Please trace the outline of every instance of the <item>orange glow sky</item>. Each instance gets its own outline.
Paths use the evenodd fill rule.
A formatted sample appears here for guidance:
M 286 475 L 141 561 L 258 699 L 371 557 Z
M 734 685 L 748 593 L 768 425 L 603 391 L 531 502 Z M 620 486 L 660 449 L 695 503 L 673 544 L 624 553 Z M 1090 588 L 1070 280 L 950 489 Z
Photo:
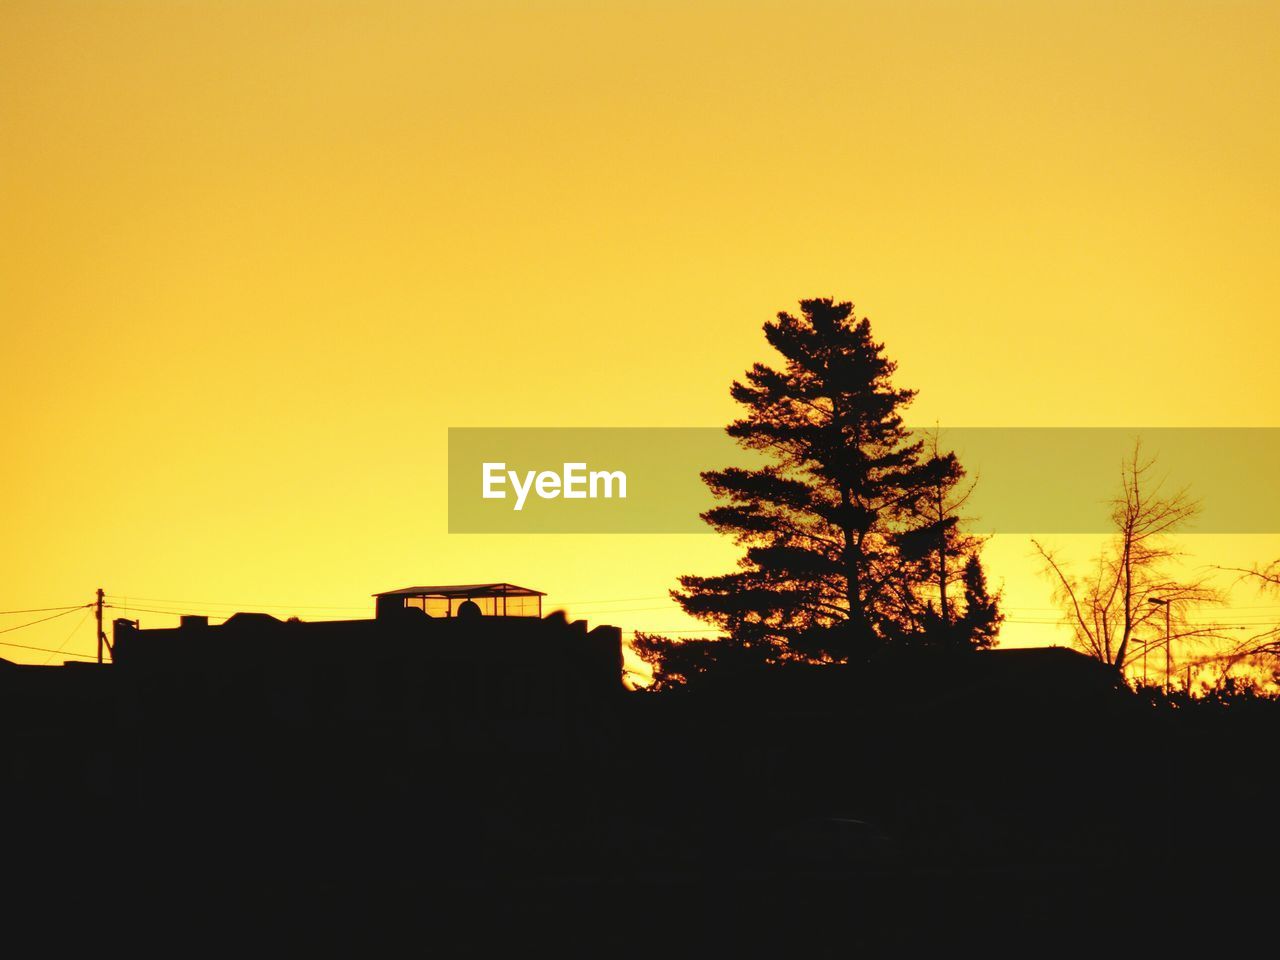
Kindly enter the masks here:
M 1280 289 L 1280 6 L 1274 3 L 778 2 L 117 2 L 9 0 L 0 7 L 0 289 L 4 539 L 0 562 L 0 610 L 86 602 L 95 588 L 213 613 L 272 601 L 278 614 L 371 613 L 370 593 L 418 582 L 505 580 L 541 588 L 577 615 L 634 628 L 694 627 L 661 598 L 679 573 L 725 570 L 737 554 L 714 536 L 449 537 L 445 530 L 445 429 L 452 425 L 719 425 L 734 415 L 727 384 L 766 352 L 759 325 L 803 296 L 852 298 L 919 395 L 911 421 L 949 425 L 1280 425 L 1276 390 Z M 1025 537 L 992 543 L 987 560 L 1015 619 L 1046 618 L 1047 586 L 1034 572 Z M 1191 544 L 1203 562 L 1244 563 L 1280 556 L 1280 537 L 1198 538 Z M 93 635 L 76 614 L 1 639 L 87 652 Z M 1010 624 L 1009 643 L 1062 640 L 1050 626 Z M 40 663 L 47 654 L 0 646 L 0 657 Z M 172 617 L 141 614 L 144 625 L 171 625 Z

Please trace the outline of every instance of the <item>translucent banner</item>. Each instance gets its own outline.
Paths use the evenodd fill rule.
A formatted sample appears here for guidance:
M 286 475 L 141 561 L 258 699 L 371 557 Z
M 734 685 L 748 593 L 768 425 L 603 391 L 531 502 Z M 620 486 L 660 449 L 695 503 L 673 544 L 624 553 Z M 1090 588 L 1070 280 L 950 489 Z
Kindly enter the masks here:
M 1204 508 L 1185 533 L 1280 533 L 1280 428 L 945 428 L 938 432 L 939 449 L 954 451 L 977 487 L 961 512 L 974 533 L 1108 533 L 1111 502 L 1121 491 L 1121 464 L 1133 455 L 1135 441 L 1142 441 L 1142 459 L 1155 459 L 1147 478 L 1169 493 L 1185 488 Z M 719 428 L 449 428 L 449 533 L 711 533 L 698 515 L 716 503 L 699 477 L 702 471 L 730 466 L 757 467 L 769 461 L 765 455 L 743 450 Z M 931 429 L 915 431 L 922 440 L 933 437 Z

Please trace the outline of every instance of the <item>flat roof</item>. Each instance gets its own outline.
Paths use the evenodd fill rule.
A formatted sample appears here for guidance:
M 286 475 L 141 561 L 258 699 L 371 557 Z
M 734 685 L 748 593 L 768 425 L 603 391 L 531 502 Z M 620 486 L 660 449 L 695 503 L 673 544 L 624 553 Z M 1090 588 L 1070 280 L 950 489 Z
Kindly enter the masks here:
M 516 596 L 546 596 L 544 592 L 503 582 L 474 584 L 415 586 L 373 594 L 374 597 L 392 596 L 458 598 Z

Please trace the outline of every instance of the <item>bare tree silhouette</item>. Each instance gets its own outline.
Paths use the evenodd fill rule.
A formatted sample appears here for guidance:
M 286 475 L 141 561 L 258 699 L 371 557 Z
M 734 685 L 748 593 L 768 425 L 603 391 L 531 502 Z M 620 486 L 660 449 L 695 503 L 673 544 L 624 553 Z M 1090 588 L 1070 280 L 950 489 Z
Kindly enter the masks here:
M 1250 636 L 1236 644 L 1217 660 L 1224 683 L 1231 668 L 1242 663 L 1252 663 L 1271 673 L 1274 678 L 1280 678 L 1280 621 L 1274 625 Z M 1250 568 L 1225 567 L 1220 569 L 1240 574 L 1239 580 L 1252 582 L 1263 595 L 1280 595 L 1280 558 L 1265 565 L 1258 564 Z
M 1188 614 L 1202 604 L 1217 602 L 1221 599 L 1206 577 L 1179 580 L 1169 570 L 1181 554 L 1168 538 L 1183 529 L 1200 512 L 1201 506 L 1185 489 L 1165 493 L 1164 482 L 1153 477 L 1156 458 L 1144 456 L 1140 440 L 1136 440 L 1131 456 L 1124 460 L 1121 471 L 1121 492 L 1112 502 L 1111 518 L 1115 531 L 1112 543 L 1093 561 L 1090 573 L 1074 575 L 1053 551 L 1036 539 L 1034 544 L 1074 633 L 1078 648 L 1123 672 L 1129 664 L 1149 647 L 1221 637 L 1217 626 L 1195 626 Z M 1151 635 L 1134 643 L 1136 629 L 1151 626 Z M 1162 628 L 1168 617 L 1168 637 Z

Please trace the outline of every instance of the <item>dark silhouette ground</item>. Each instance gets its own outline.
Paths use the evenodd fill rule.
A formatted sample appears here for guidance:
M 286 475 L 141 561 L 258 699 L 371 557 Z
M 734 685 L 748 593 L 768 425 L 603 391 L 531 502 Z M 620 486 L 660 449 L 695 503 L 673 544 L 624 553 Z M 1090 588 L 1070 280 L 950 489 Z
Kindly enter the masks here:
M 538 673 L 495 685 L 459 651 L 483 634 L 436 635 L 438 656 L 327 662 L 322 655 L 205 662 L 204 667 L 0 668 L 3 711 L 6 923 L 11 935 L 33 928 L 46 944 L 82 937 L 132 950 L 278 952 L 288 948 L 481 955 L 542 944 L 571 955 L 928 955 L 964 947 L 991 952 L 1238 951 L 1273 938 L 1279 778 L 1274 756 L 1280 704 L 1263 700 L 1154 703 L 1119 687 L 1106 669 L 1067 651 L 996 652 L 885 662 L 865 668 L 800 668 L 721 678 L 690 691 L 634 694 Z M 562 624 L 534 641 L 591 645 Z M 416 669 L 443 680 L 424 693 Z

